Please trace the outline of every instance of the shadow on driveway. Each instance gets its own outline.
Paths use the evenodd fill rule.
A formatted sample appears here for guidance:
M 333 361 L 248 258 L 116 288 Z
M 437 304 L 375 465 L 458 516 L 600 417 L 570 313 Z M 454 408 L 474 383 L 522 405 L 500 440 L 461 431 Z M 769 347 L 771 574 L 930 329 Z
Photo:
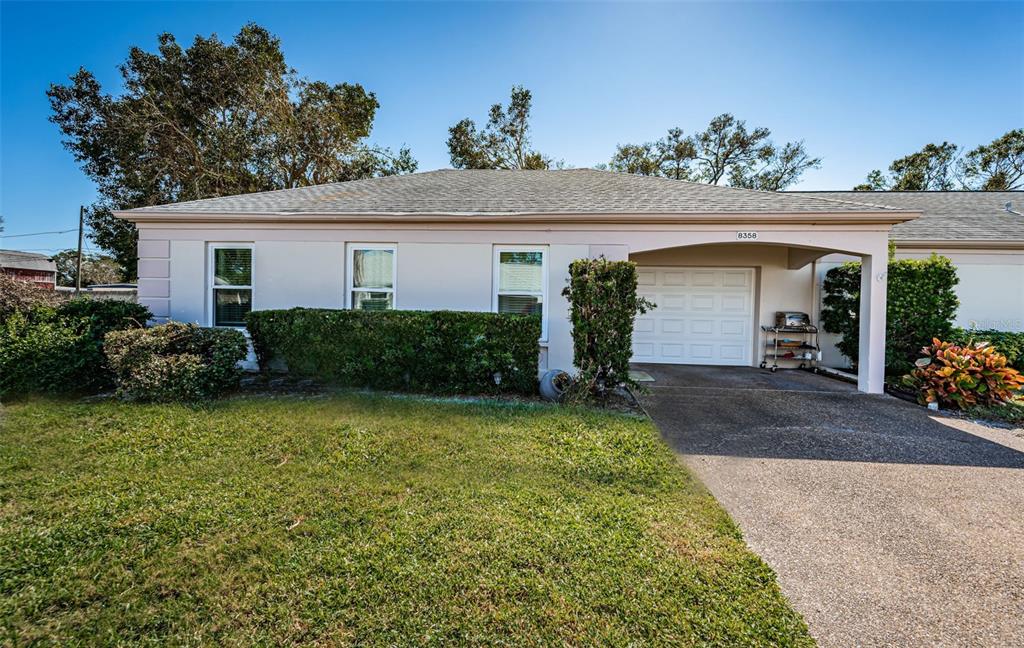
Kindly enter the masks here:
M 784 593 L 804 616 L 821 646 L 1019 646 L 1024 635 L 1024 520 L 1019 503 L 1024 484 L 1024 438 L 1010 431 L 984 428 L 965 420 L 929 416 L 927 410 L 891 397 L 860 394 L 851 385 L 801 371 L 770 372 L 749 368 L 673 367 L 646 365 L 636 367 L 656 377 L 645 405 L 665 438 L 738 523 L 748 544 L 776 570 Z
M 642 401 L 667 441 L 680 453 L 758 458 L 798 459 L 1015 468 L 1024 468 L 1024 453 L 951 427 L 922 407 L 887 396 L 864 394 L 848 383 L 798 370 L 771 372 L 747 367 L 710 367 L 686 365 L 633 365 L 656 379 L 644 385 L 650 390 Z

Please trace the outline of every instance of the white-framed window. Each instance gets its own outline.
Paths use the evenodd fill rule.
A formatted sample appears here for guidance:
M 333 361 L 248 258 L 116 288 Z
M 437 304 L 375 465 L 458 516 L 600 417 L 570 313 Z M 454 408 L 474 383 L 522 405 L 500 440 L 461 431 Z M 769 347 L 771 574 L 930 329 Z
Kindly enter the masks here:
M 209 324 L 213 326 L 226 327 L 245 327 L 245 314 L 251 311 L 254 280 L 253 255 L 253 245 L 242 243 L 218 243 L 209 245 L 208 277 L 209 317 Z
M 347 276 L 346 307 L 356 310 L 388 310 L 396 308 L 397 247 L 393 244 L 350 244 L 348 248 L 347 263 Z
M 536 314 L 541 316 L 542 326 L 541 340 L 546 342 L 548 335 L 548 299 L 547 295 L 548 281 L 547 248 L 535 246 L 495 246 L 494 251 L 493 292 L 493 311 L 501 313 Z

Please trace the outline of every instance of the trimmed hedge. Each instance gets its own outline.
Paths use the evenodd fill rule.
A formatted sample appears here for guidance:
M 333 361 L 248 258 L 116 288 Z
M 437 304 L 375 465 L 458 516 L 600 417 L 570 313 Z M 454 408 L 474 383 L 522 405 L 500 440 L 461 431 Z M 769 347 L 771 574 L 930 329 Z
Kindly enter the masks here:
M 922 348 L 929 345 L 933 338 L 948 339 L 953 329 L 952 325 L 959 303 L 954 287 L 959 283 L 955 268 L 949 258 L 933 255 L 927 260 L 890 260 L 888 264 L 887 298 L 886 375 L 901 375 L 910 371 Z M 826 272 L 821 320 L 824 331 L 843 335 L 837 345 L 838 349 L 856 365 L 858 358 L 859 344 L 860 262 L 850 262 Z
M 237 386 L 242 372 L 237 363 L 245 359 L 248 349 L 244 334 L 235 329 L 205 328 L 196 325 L 173 322 L 155 327 L 109 332 L 106 337 L 105 352 L 117 377 L 118 395 L 129 400 L 185 402 L 207 400 L 216 397 Z
M 579 259 L 570 263 L 568 284 L 562 294 L 569 300 L 574 352 L 574 363 L 579 369 L 572 388 L 572 398 L 583 399 L 590 397 L 605 399 L 611 390 L 622 384 L 636 384 L 629 376 L 629 366 L 632 353 L 632 333 L 636 316 L 654 308 L 655 304 L 637 295 L 638 277 L 635 263 L 628 261 L 610 261 L 603 258 L 595 259 Z
M 57 307 L 37 306 L 27 311 L 14 311 L 8 314 L 0 325 L 0 396 L 17 393 L 48 393 L 52 394 L 93 393 L 112 386 L 114 377 L 103 352 L 104 337 L 109 331 L 141 326 L 151 317 L 150 311 L 145 307 L 129 302 L 81 299 L 60 303 Z
M 982 330 L 955 328 L 949 339 L 959 345 L 967 345 L 980 342 L 988 342 L 998 352 L 1006 357 L 1008 365 L 1024 373 L 1024 332 L 1001 331 L 988 329 Z
M 271 363 L 282 360 L 290 373 L 330 381 L 344 386 L 415 392 L 484 394 L 507 393 L 534 394 L 537 390 L 541 322 L 538 316 L 476 312 L 446 311 L 364 311 L 296 308 L 288 310 L 253 311 L 247 315 L 247 324 L 261 369 L 267 371 Z

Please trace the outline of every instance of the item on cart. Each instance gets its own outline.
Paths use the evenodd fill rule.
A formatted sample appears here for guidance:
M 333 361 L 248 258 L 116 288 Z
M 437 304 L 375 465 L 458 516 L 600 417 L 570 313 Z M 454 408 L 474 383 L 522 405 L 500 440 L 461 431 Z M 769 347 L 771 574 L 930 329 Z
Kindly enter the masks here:
M 810 320 L 807 313 L 797 312 L 777 312 L 775 324 L 777 328 L 803 328 L 810 327 Z

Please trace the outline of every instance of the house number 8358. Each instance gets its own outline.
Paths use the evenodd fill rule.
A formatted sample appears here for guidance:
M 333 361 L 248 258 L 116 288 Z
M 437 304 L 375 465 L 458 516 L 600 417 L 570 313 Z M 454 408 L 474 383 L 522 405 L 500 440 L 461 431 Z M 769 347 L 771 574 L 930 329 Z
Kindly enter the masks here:
M 755 231 L 740 231 L 736 233 L 736 240 L 757 240 L 759 234 Z

